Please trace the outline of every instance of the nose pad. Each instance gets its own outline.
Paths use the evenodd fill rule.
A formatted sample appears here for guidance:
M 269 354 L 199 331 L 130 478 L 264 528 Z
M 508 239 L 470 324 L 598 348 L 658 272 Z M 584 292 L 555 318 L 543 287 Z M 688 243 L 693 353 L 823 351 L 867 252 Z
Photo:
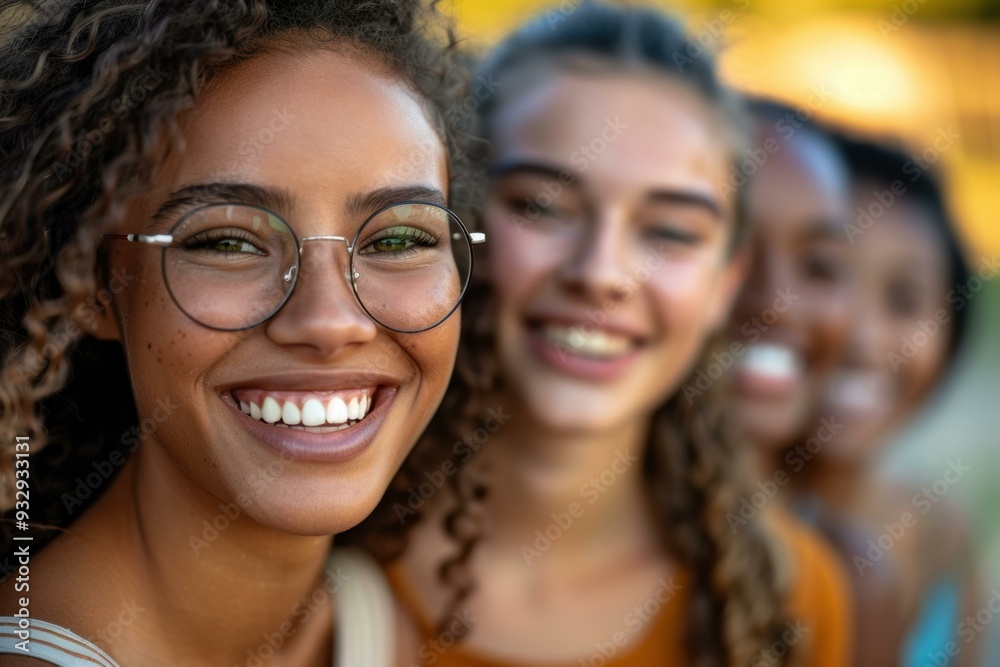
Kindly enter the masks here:
M 297 266 L 293 265 L 283 274 L 282 278 L 283 282 L 288 283 L 294 282 L 299 273 Z M 344 270 L 344 277 L 347 282 L 356 284 L 358 279 L 360 278 L 360 274 L 355 271 L 352 277 L 350 273 L 350 268 Z
M 305 246 L 305 242 L 310 241 L 338 241 L 343 242 L 347 253 L 347 263 L 343 269 L 343 274 L 348 284 L 352 284 L 359 276 L 356 271 L 352 277 L 351 273 L 352 247 L 348 238 L 341 236 L 312 236 L 301 238 L 299 248 L 299 263 L 304 268 L 309 268 L 315 266 L 316 259 L 314 254 L 312 259 L 306 261 Z

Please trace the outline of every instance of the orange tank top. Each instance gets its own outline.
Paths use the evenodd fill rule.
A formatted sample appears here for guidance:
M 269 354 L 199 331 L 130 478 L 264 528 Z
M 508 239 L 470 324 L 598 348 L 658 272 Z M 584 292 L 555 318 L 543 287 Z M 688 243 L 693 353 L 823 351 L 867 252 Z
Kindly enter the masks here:
M 684 649 L 686 633 L 686 610 L 689 606 L 689 572 L 680 568 L 672 577 L 678 591 L 670 603 L 651 610 L 649 621 L 635 624 L 635 642 L 624 629 L 603 642 L 597 642 L 589 654 L 567 662 L 513 662 L 482 654 L 459 644 L 451 646 L 445 651 L 427 651 L 436 633 L 432 622 L 399 566 L 394 564 L 386 568 L 389 582 L 401 604 L 415 622 L 420 633 L 422 666 L 447 667 L 634 667 L 682 667 L 689 663 Z M 803 667 L 846 667 L 853 648 L 851 635 L 849 585 L 842 567 L 830 549 L 813 531 L 782 511 L 776 511 L 772 525 L 779 540 L 785 545 L 793 568 L 788 606 L 789 622 L 785 637 L 801 656 Z M 750 663 L 770 666 L 776 662 L 765 654 Z M 779 645 L 772 648 L 775 656 L 781 656 L 785 648 Z

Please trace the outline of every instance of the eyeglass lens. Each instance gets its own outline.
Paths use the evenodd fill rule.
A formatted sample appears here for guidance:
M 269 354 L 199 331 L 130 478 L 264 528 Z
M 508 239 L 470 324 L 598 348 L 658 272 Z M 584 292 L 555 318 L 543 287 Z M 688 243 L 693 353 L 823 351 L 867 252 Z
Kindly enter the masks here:
M 295 234 L 280 217 L 264 209 L 247 205 L 220 204 L 200 208 L 180 220 L 172 231 L 175 243 L 164 249 L 164 279 L 179 308 L 196 321 L 216 329 L 237 330 L 259 325 L 282 307 L 303 272 Z M 384 209 L 366 221 L 356 234 L 350 274 L 359 303 L 376 322 L 396 331 L 415 332 L 431 328 L 449 316 L 458 305 L 471 274 L 472 253 L 466 233 L 457 218 L 442 207 L 423 203 L 402 203 Z M 330 257 L 325 252 L 310 256 Z

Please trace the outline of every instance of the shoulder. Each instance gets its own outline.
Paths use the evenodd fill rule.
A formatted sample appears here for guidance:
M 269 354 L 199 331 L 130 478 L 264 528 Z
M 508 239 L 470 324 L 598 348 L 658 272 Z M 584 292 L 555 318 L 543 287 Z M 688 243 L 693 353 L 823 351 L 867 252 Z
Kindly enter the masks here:
M 975 532 L 970 518 L 965 508 L 952 497 L 947 497 L 948 488 L 940 480 L 929 485 L 910 484 L 900 487 L 900 492 L 907 496 L 906 508 L 910 514 L 914 536 L 905 546 L 904 555 L 921 581 L 934 579 L 949 570 L 971 566 L 975 549 Z
M 847 571 L 831 546 L 811 527 L 781 509 L 774 513 L 772 525 L 783 549 L 786 563 L 786 578 L 790 594 L 790 604 L 811 612 L 819 612 L 825 609 L 837 610 L 842 608 L 846 611 L 849 601 L 847 593 L 849 578 Z
M 787 587 L 787 614 L 794 637 L 804 636 L 804 650 L 808 657 L 802 664 L 812 667 L 845 667 L 853 651 L 852 597 L 848 574 L 834 551 L 817 532 L 783 510 L 777 510 L 773 513 L 771 525 L 778 542 L 778 565 Z

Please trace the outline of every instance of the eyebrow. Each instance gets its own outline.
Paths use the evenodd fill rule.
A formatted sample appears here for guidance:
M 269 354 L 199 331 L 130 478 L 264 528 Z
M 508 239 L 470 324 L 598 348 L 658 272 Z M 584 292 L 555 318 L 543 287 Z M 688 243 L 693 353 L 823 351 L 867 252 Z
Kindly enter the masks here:
M 515 159 L 499 162 L 488 169 L 489 178 L 498 179 L 511 174 L 532 174 L 550 178 L 555 180 L 564 179 L 568 176 L 572 179 L 565 185 L 573 185 L 584 179 L 572 169 L 541 161 Z M 721 205 L 714 197 L 689 190 L 678 190 L 666 188 L 657 188 L 646 194 L 645 200 L 655 203 L 677 204 L 705 208 L 717 221 L 723 218 Z
M 563 185 L 573 186 L 581 179 L 574 170 L 551 163 L 541 161 L 518 159 L 510 159 L 498 162 L 487 169 L 487 178 L 492 179 L 499 179 L 511 174 L 531 174 L 550 178 L 554 180 L 566 179 L 568 175 L 570 180 Z
M 216 182 L 190 185 L 173 192 L 151 217 L 147 229 L 154 227 L 168 218 L 170 213 L 179 208 L 214 203 L 237 202 L 257 206 L 276 211 L 289 209 L 292 199 L 288 189 L 241 183 L 228 183 Z
M 170 213 L 179 208 L 212 203 L 236 202 L 260 207 L 277 212 L 287 211 L 292 208 L 293 198 L 289 190 L 285 188 L 252 184 L 215 182 L 186 186 L 172 193 L 151 217 L 147 230 L 168 219 Z M 390 205 L 408 201 L 426 201 L 444 206 L 448 203 L 445 196 L 438 188 L 422 185 L 406 185 L 378 188 L 369 192 L 352 195 L 347 201 L 346 210 L 351 217 L 365 217 Z
M 657 189 L 647 195 L 647 199 L 655 203 L 660 203 L 695 207 L 705 209 L 717 220 L 723 220 L 722 208 L 715 198 L 709 195 L 687 190 Z
M 810 219 L 807 223 L 807 226 L 803 233 L 803 237 L 808 241 L 822 241 L 831 240 L 842 241 L 846 244 L 848 240 L 845 230 L 846 225 L 849 221 L 840 221 L 827 217 L 819 217 Z
M 368 216 L 388 206 L 409 201 L 420 201 L 446 206 L 447 200 L 444 194 L 438 188 L 422 185 L 406 185 L 402 186 L 392 186 L 380 188 L 364 193 L 352 195 L 348 199 L 346 208 L 349 215 L 356 217 Z

